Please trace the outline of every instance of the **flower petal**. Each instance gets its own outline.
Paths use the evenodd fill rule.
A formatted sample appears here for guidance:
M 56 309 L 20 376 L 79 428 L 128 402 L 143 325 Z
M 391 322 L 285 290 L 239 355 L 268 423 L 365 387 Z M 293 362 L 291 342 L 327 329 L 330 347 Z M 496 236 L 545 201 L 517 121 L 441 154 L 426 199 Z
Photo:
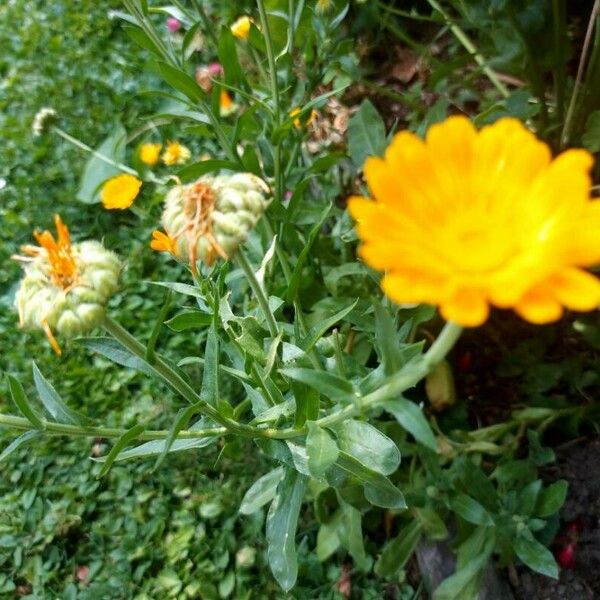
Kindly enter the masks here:
M 489 306 L 482 292 L 477 290 L 461 289 L 454 294 L 451 299 L 442 301 L 440 308 L 440 312 L 445 319 L 466 327 L 476 327 L 484 323 L 489 314 Z
M 584 271 L 574 268 L 565 268 L 550 279 L 548 284 L 552 287 L 554 294 L 558 301 L 568 308 L 577 311 L 587 311 L 592 310 L 600 306 L 600 280 L 594 276 Z
M 514 309 L 523 319 L 535 324 L 544 324 L 556 321 L 562 317 L 563 309 L 559 302 L 553 297 L 552 290 L 542 284 L 534 288 L 524 295 L 516 304 Z

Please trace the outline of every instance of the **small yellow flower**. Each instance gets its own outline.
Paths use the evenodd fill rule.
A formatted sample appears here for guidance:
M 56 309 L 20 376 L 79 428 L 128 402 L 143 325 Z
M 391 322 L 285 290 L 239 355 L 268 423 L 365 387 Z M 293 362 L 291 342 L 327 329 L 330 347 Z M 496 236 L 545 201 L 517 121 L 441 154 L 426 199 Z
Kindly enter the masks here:
M 330 11 L 334 6 L 334 1 L 332 0 L 317 0 L 316 6 L 315 9 L 317 13 L 322 14 L 323 14 Z
M 226 90 L 221 90 L 220 95 L 220 116 L 225 117 L 229 116 L 238 110 L 238 106 Z
M 159 160 L 162 147 L 162 143 L 145 143 L 140 147 L 139 156 L 141 161 L 149 166 L 153 166 L 157 164 Z
M 152 249 L 158 252 L 168 252 L 176 257 L 178 255 L 178 251 L 177 246 L 175 241 L 167 234 L 158 230 L 154 230 L 152 234 L 153 239 L 151 240 L 150 245 Z
M 167 147 L 162 156 L 162 159 L 165 165 L 170 166 L 183 164 L 188 161 L 191 156 L 191 152 L 186 146 L 174 141 L 168 141 Z
M 357 233 L 362 243 L 359 254 L 368 265 L 385 273 L 381 284 L 385 293 L 397 303 L 427 303 L 439 306 L 443 317 L 464 326 L 478 326 L 486 320 L 490 305 L 514 309 L 523 319 L 540 324 L 558 320 L 565 308 L 587 312 L 600 306 L 600 281 L 582 268 L 600 264 L 600 202 L 590 198 L 592 156 L 584 150 L 568 150 L 552 160 L 550 149 L 515 119 L 504 118 L 478 132 L 466 117 L 452 117 L 430 128 L 424 141 L 409 132 L 398 133 L 382 158 L 370 157 L 363 167 L 373 200 L 357 197 L 349 200 L 349 211 L 357 222 Z
M 298 117 L 294 119 L 293 123 L 296 128 L 300 128 L 305 127 L 311 124 L 317 117 L 317 112 L 313 109 L 310 114 L 307 120 L 306 116 L 302 117 Z M 289 114 L 291 118 L 295 117 L 301 113 L 301 108 L 295 107 Z
M 237 38 L 241 40 L 247 40 L 249 36 L 252 22 L 253 22 L 251 18 L 247 16 L 242 16 L 237 19 L 230 27 L 231 33 Z
M 129 208 L 133 203 L 138 194 L 143 182 L 136 177 L 129 174 L 121 174 L 110 179 L 105 183 L 101 191 L 101 198 L 104 208 L 110 210 L 117 209 L 121 210 Z

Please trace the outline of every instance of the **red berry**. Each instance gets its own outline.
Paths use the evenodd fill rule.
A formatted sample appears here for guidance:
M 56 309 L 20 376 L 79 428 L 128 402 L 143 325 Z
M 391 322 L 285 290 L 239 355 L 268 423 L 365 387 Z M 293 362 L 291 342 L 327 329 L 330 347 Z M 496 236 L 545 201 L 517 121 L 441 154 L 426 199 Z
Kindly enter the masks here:
M 558 552 L 556 557 L 560 566 L 566 569 L 572 569 L 575 565 L 575 554 L 576 544 L 572 543 L 561 548 Z

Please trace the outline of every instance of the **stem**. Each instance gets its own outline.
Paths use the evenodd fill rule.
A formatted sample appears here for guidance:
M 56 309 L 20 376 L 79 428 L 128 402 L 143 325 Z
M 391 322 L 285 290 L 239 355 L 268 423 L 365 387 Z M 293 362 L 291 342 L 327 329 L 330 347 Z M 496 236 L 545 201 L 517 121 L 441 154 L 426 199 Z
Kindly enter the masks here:
M 476 47 L 465 32 L 460 27 L 448 14 L 440 5 L 436 0 L 427 0 L 430 5 L 443 17 L 452 32 L 458 40 L 481 68 L 490 81 L 502 96 L 506 98 L 510 95 L 509 91 L 499 79 L 497 75 L 488 65 L 486 60 L 478 51 Z
M 91 154 L 100 160 L 124 172 L 136 177 L 140 177 L 139 173 L 135 170 L 121 163 L 116 161 L 105 155 L 97 151 L 78 139 L 72 136 L 58 127 L 54 126 L 52 130 L 65 140 L 77 147 Z M 166 185 L 166 182 L 157 178 L 149 171 L 147 178 L 150 182 L 162 185 Z
M 261 285 L 256 277 L 252 267 L 241 249 L 236 254 L 237 262 L 244 272 L 247 279 L 255 295 L 265 318 L 270 333 L 273 338 L 277 337 L 279 334 L 279 329 L 277 323 L 269 305 L 267 297 Z
M 273 101 L 276 124 L 279 125 L 280 121 L 280 105 L 276 66 L 275 58 L 271 34 L 268 19 L 263 0 L 257 0 L 257 4 L 263 33 L 265 40 L 267 55 L 269 66 L 269 72 L 271 84 L 271 90 Z
M 214 31 L 215 25 L 211 22 L 201 4 L 199 0 L 193 0 L 194 6 L 203 24 L 204 29 L 210 38 L 213 45 L 216 50 L 219 45 L 218 39 Z
M 572 121 L 583 76 L 584 70 L 588 55 L 596 18 L 600 9 L 600 0 L 595 0 L 591 13 L 583 45 L 573 90 L 568 107 L 561 136 L 561 148 L 565 147 L 568 143 L 570 138 Z

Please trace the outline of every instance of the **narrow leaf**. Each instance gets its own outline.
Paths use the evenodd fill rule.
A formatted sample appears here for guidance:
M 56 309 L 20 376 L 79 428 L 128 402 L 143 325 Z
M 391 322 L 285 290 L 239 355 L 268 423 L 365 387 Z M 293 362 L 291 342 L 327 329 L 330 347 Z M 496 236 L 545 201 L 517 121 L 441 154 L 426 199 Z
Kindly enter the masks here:
M 421 537 L 423 529 L 421 522 L 415 519 L 402 529 L 396 537 L 385 545 L 381 554 L 375 565 L 375 573 L 381 577 L 391 578 L 404 567 L 412 555 Z
M 300 347 L 307 352 L 311 350 L 317 342 L 324 334 L 328 330 L 335 325 L 352 311 L 355 307 L 358 301 L 358 298 L 353 304 L 339 311 L 327 319 L 325 319 L 310 329 L 305 338 L 300 343 Z
M 318 391 L 324 395 L 334 400 L 349 402 L 354 401 L 357 397 L 352 383 L 347 380 L 332 374 L 325 371 L 318 371 L 306 368 L 283 368 L 278 371 L 285 377 L 304 383 Z
M 263 506 L 271 501 L 275 496 L 278 485 L 283 476 L 283 467 L 279 467 L 264 475 L 254 482 L 244 495 L 239 510 L 240 513 L 246 515 L 252 514 L 257 511 Z
M 369 100 L 364 100 L 358 111 L 350 120 L 348 126 L 348 148 L 350 156 L 357 169 L 362 167 L 367 157 L 372 156 L 381 156 L 383 153 L 387 144 L 385 130 L 385 126 L 383 120 L 373 105 Z
M 478 525 L 493 525 L 493 520 L 483 506 L 466 494 L 459 493 L 454 496 L 451 501 L 451 508 L 460 516 L 468 522 Z
M 540 543 L 529 533 L 529 535 L 519 535 L 513 542 L 513 547 L 517 555 L 523 562 L 527 566 L 533 570 L 541 574 L 558 580 L 558 567 L 552 553 L 544 546 Z
M 20 447 L 41 436 L 41 432 L 34 430 L 30 430 L 22 434 L 12 441 L 0 454 L 0 463 L 10 456 L 14 452 L 20 448 Z
M 398 422 L 406 430 L 419 442 L 435 452 L 438 452 L 436 439 L 430 426 L 418 405 L 411 401 L 401 398 L 395 400 L 387 401 L 383 406 Z
M 218 375 L 219 365 L 219 341 L 214 323 L 213 323 L 209 330 L 205 349 L 203 377 L 200 393 L 200 398 L 209 404 L 216 406 L 219 395 Z
M 122 435 L 115 443 L 103 462 L 104 463 L 97 477 L 99 479 L 106 475 L 117 457 L 123 449 L 137 438 L 146 428 L 141 424 L 137 424 Z
M 78 338 L 77 342 L 91 351 L 99 353 L 113 362 L 119 365 L 134 369 L 149 375 L 154 375 L 152 368 L 142 359 L 132 354 L 113 338 L 107 337 L 90 337 L 88 338 Z
M 166 321 L 165 324 L 172 330 L 178 332 L 184 331 L 188 329 L 199 328 L 205 327 L 211 323 L 213 319 L 212 315 L 195 310 L 183 312 Z
M 13 401 L 20 411 L 31 423 L 35 428 L 43 430 L 45 425 L 41 418 L 30 404 L 26 396 L 22 386 L 19 380 L 8 374 L 8 379 L 10 391 Z

